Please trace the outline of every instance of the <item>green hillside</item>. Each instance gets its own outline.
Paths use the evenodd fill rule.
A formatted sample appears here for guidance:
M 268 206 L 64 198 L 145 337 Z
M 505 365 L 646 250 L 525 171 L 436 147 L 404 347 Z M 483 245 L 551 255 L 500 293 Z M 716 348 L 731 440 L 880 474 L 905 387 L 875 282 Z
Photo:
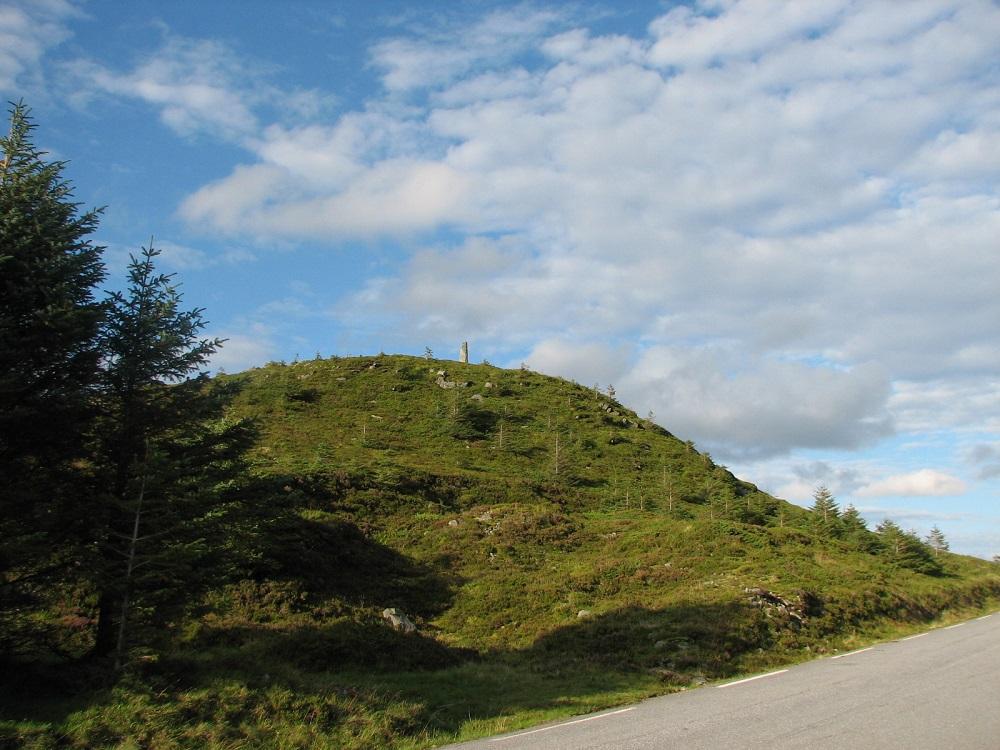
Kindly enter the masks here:
M 253 418 L 260 432 L 245 489 L 275 513 L 261 517 L 244 564 L 176 622 L 170 636 L 139 655 L 127 678 L 112 690 L 80 690 L 71 673 L 55 685 L 26 673 L 23 685 L 51 690 L 45 705 L 14 706 L 2 727 L 10 747 L 59 747 L 321 748 L 422 747 L 588 710 L 828 653 L 994 607 L 1000 599 L 1000 569 L 993 563 L 914 546 L 910 537 L 887 538 L 841 520 L 825 522 L 740 480 L 705 454 L 596 389 L 535 373 L 411 357 L 382 355 L 280 364 L 217 378 L 214 385 L 235 390 L 227 419 Z M 382 615 L 394 607 L 416 624 L 415 633 L 394 629 Z

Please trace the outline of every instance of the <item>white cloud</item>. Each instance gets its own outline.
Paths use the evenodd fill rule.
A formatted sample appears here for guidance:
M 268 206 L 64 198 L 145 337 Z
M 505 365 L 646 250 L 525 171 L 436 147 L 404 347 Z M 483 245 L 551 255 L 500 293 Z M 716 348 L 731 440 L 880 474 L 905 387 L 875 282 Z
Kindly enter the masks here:
M 662 347 L 649 347 L 623 380 L 618 390 L 633 403 L 650 405 L 661 423 L 723 457 L 743 460 L 784 454 L 794 448 L 859 448 L 893 433 L 892 421 L 885 408 L 889 387 L 885 370 L 875 365 L 859 366 L 848 371 L 786 362 L 739 363 L 739 352 L 709 351 L 687 351 Z
M 159 260 L 165 268 L 176 271 L 199 271 L 222 265 L 242 264 L 255 261 L 256 257 L 253 253 L 243 248 L 231 248 L 216 254 L 212 254 L 201 249 L 169 241 L 154 240 L 154 245 L 161 253 Z
M 751 59 L 772 50 L 777 45 L 822 31 L 835 21 L 843 10 L 843 4 L 834 2 L 816 3 L 788 3 L 781 0 L 746 0 L 726 5 L 723 13 L 706 15 L 686 6 L 677 7 L 651 24 L 649 29 L 657 40 L 650 51 L 651 61 L 657 65 L 683 67 L 708 65 L 734 59 Z
M 939 429 L 969 430 L 981 432 L 1000 433 L 1000 381 L 993 377 L 956 377 L 951 379 L 935 379 L 922 382 L 916 381 L 896 381 L 890 403 L 890 410 L 897 416 L 901 430 L 915 432 Z
M 677 7 L 653 23 L 647 36 L 595 35 L 559 13 L 522 7 L 500 11 L 462 26 L 430 20 L 419 31 L 374 45 L 371 62 L 383 75 L 384 93 L 334 121 L 261 127 L 246 104 L 249 163 L 187 197 L 180 214 L 197 227 L 267 238 L 398 238 L 409 256 L 338 306 L 342 321 L 377 319 L 403 339 L 475 339 L 513 358 L 523 351 L 582 380 L 607 379 L 554 343 L 571 342 L 578 351 L 611 351 L 620 393 L 654 410 L 668 427 L 735 457 L 775 455 L 802 447 L 857 448 L 899 429 L 998 427 L 996 321 L 1000 319 L 1000 266 L 994 260 L 1000 217 L 994 142 L 1000 129 L 1000 99 L 992 82 L 1000 57 L 1000 8 L 987 1 L 925 0 L 902 12 L 890 2 L 802 4 L 747 0 Z M 465 238 L 452 247 L 413 241 L 452 229 Z
M 314 92 L 302 90 L 283 91 L 267 82 L 272 70 L 252 63 L 221 42 L 180 37 L 168 33 L 161 47 L 128 72 L 118 72 L 89 59 L 78 59 L 63 66 L 64 71 L 75 81 L 77 88 L 72 97 L 81 102 L 98 93 L 137 99 L 157 108 L 163 123 L 182 136 L 207 132 L 250 146 L 262 128 L 255 109 L 261 107 L 273 110 L 277 101 L 287 116 L 315 116 L 322 112 L 324 98 Z
M 239 372 L 271 360 L 277 353 L 278 347 L 267 329 L 259 326 L 247 333 L 215 332 L 210 336 L 225 339 L 224 343 L 211 359 L 210 366 L 213 371 L 222 371 L 232 373 Z
M 578 344 L 563 340 L 547 340 L 537 343 L 527 356 L 526 362 L 532 370 L 556 376 L 573 379 L 589 387 L 597 383 L 604 391 L 609 386 L 619 382 L 626 373 L 627 364 L 632 355 L 630 347 L 624 346 L 614 347 L 598 343 Z
M 70 3 L 63 0 L 31 0 L 27 1 L 9 1 L 0 7 L 0 91 L 14 92 L 37 83 L 41 76 L 41 60 L 47 50 L 71 36 L 66 23 L 82 14 Z
M 859 489 L 856 494 L 860 497 L 912 496 L 952 496 L 965 494 L 967 487 L 966 483 L 959 478 L 937 470 L 923 469 L 915 472 L 891 476 L 867 485 Z
M 550 26 L 561 17 L 553 10 L 531 8 L 527 3 L 517 7 L 497 10 L 470 24 L 446 32 L 413 37 L 398 37 L 378 43 L 372 50 L 372 65 L 383 71 L 383 84 L 391 91 L 403 91 L 446 84 L 484 65 L 507 61 L 539 39 Z

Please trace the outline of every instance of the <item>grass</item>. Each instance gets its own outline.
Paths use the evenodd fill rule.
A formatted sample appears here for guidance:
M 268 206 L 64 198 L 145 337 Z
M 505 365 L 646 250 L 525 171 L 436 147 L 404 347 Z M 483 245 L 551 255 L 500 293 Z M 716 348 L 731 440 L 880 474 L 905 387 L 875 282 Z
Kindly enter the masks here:
M 420 748 L 517 728 L 854 648 L 998 607 L 1000 569 L 983 561 L 942 552 L 937 576 L 915 572 L 878 545 L 877 535 L 826 534 L 806 511 L 760 492 L 684 442 L 596 390 L 526 371 L 390 356 L 275 364 L 221 380 L 238 391 L 229 418 L 254 417 L 262 433 L 246 488 L 264 505 L 284 510 L 261 536 L 242 574 L 209 593 L 154 644 L 140 651 L 114 689 L 103 687 L 101 666 L 64 659 L 23 660 L 0 670 L 0 748 Z M 418 634 L 395 633 L 380 618 L 384 607 L 401 607 L 418 624 Z M 763 588 L 783 598 L 792 609 L 763 604 L 746 589 Z

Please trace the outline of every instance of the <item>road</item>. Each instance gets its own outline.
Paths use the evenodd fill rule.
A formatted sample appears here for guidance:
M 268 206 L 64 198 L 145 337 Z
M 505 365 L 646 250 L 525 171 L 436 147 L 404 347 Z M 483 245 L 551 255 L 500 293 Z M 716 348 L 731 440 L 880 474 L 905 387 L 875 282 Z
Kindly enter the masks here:
M 641 704 L 448 747 L 454 750 L 707 750 L 799 749 L 818 750 L 1000 750 L 1000 617 L 1000 613 L 843 655 L 817 660 L 775 672 L 647 700 Z

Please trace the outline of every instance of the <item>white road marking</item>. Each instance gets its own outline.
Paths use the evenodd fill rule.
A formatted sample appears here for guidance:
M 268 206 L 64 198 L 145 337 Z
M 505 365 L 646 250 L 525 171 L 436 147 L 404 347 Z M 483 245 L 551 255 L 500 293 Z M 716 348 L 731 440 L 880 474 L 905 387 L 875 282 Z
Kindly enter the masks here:
M 716 687 L 719 688 L 725 688 L 741 684 L 748 682 L 765 678 L 781 674 L 787 672 L 789 669 L 783 669 L 777 671 L 751 677 L 723 684 Z
M 523 732 L 516 734 L 491 739 L 490 742 L 501 742 L 541 732 L 549 731 L 574 724 L 596 720 L 636 710 L 636 706 L 602 714 L 565 722 L 555 725 Z
M 943 629 L 953 629 L 965 625 L 965 623 L 963 622 L 961 623 L 954 624 Z
M 901 641 L 906 641 L 921 637 L 928 635 L 928 633 L 924 632 L 926 633 L 922 633 L 914 635 L 901 639 Z
M 978 620 L 984 620 L 989 618 L 993 616 L 991 615 L 986 615 L 976 618 Z
M 875 648 L 873 647 L 869 647 L 842 654 L 831 657 L 833 659 L 838 659 L 872 650 Z

